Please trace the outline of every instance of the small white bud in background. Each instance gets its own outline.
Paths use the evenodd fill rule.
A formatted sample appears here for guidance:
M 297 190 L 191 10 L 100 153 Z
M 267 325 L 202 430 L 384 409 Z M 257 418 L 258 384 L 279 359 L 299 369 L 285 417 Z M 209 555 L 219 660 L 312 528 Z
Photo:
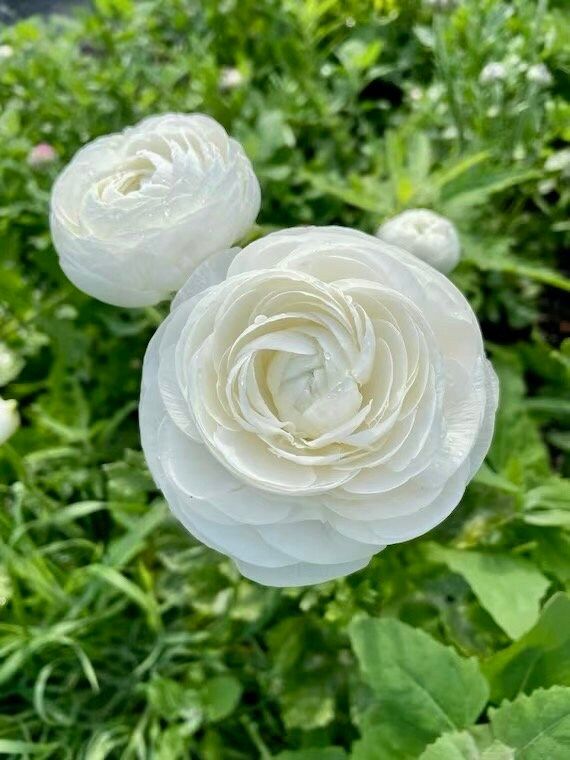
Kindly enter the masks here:
M 551 172 L 560 172 L 565 176 L 570 175 L 570 148 L 566 148 L 555 153 L 548 157 L 544 165 L 545 170 Z
M 459 0 L 424 0 L 424 6 L 431 9 L 435 12 L 450 12 L 456 8 L 459 4 Z
M 547 179 L 539 182 L 537 188 L 538 186 L 538 192 L 542 195 L 546 195 L 555 189 L 556 183 L 551 179 Z
M 58 157 L 54 147 L 47 143 L 39 143 L 31 149 L 26 160 L 30 166 L 34 168 L 38 168 L 50 164 Z
M 542 63 L 538 63 L 529 67 L 526 75 L 529 82 L 542 86 L 549 86 L 553 80 L 552 76 L 546 65 Z
M 482 84 L 488 84 L 503 81 L 507 75 L 507 68 L 503 63 L 497 62 L 488 62 L 481 71 L 479 77 L 479 82 Z
M 220 70 L 219 86 L 221 90 L 232 90 L 241 86 L 244 81 L 244 77 L 240 70 L 234 67 L 225 67 Z
M 0 60 L 9 58 L 13 55 L 14 51 L 14 50 L 11 45 L 6 44 L 2 44 L 4 45 L 0 45 Z
M 459 262 L 461 251 L 461 246 L 457 230 L 450 220 L 428 209 L 412 209 L 403 212 L 389 220 L 380 226 L 376 234 L 379 238 L 390 244 L 403 249 L 445 274 L 451 271 Z
M 5 400 L 0 396 L 0 445 L 4 444 L 15 432 L 18 428 L 20 424 L 20 420 L 17 408 L 17 402 L 14 400 Z

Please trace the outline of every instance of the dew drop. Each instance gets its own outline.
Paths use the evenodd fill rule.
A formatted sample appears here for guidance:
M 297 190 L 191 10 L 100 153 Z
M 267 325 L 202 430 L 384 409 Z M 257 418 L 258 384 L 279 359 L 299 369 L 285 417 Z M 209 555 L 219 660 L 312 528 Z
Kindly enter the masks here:
M 254 324 L 261 324 L 265 323 L 268 319 L 266 315 L 262 314 L 259 315 L 254 318 Z

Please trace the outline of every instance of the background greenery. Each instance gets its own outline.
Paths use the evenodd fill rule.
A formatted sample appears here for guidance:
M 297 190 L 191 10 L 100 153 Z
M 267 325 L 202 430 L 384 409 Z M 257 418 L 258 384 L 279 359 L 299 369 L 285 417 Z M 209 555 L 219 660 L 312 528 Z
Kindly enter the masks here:
M 2 30 L 0 42 L 13 48 L 0 61 L 0 381 L 2 396 L 18 399 L 24 425 L 0 452 L 0 754 L 16 757 L 86 758 L 343 760 L 476 760 L 563 760 L 570 756 L 570 492 L 569 371 L 568 261 L 561 256 L 569 237 L 570 157 L 562 151 L 570 136 L 570 19 L 566 2 L 467 0 L 442 13 L 443 0 L 426 4 L 393 0 L 95 0 L 93 11 L 71 18 L 31 19 Z M 118 310 L 76 292 L 59 272 L 46 221 L 50 186 L 56 174 L 82 143 L 153 113 L 171 110 L 208 112 L 244 143 L 264 188 L 259 233 L 285 225 L 342 223 L 371 231 L 388 215 L 410 206 L 426 205 L 452 217 L 462 233 L 464 260 L 452 276 L 476 309 L 501 383 L 501 401 L 493 449 L 456 513 L 427 537 L 385 550 L 363 572 L 310 589 L 267 589 L 241 579 L 230 562 L 193 542 L 170 518 L 145 469 L 139 446 L 136 412 L 142 352 L 166 309 Z M 30 166 L 29 151 L 40 141 L 54 145 L 58 158 L 51 165 Z M 506 80 L 480 84 L 479 73 L 489 60 L 506 64 Z M 542 85 L 527 80 L 528 67 L 541 61 L 553 79 Z M 238 67 L 243 84 L 224 89 L 223 69 Z

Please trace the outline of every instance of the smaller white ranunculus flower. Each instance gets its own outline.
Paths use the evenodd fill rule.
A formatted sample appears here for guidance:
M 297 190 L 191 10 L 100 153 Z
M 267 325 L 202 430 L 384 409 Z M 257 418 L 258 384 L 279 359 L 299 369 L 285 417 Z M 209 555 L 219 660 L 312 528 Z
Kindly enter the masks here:
M 4 444 L 15 432 L 19 428 L 20 420 L 17 408 L 17 402 L 14 400 L 5 400 L 0 396 L 0 445 Z
M 0 45 L 0 59 L 7 59 L 11 57 L 14 53 L 13 47 L 7 44 L 2 44 L 4 45 Z
M 505 79 L 507 75 L 507 70 L 505 64 L 498 62 L 489 62 L 482 69 L 479 76 L 479 82 L 482 84 L 494 83 Z
M 148 118 L 122 132 L 104 136 L 83 147 L 59 176 L 52 191 L 50 223 L 53 241 L 63 270 L 77 287 L 104 302 L 129 307 L 153 305 L 181 287 L 198 264 L 214 252 L 227 248 L 246 234 L 254 222 L 260 208 L 260 188 L 250 162 L 240 144 L 229 136 L 221 125 L 207 115 L 170 113 Z
M 442 273 L 448 273 L 456 266 L 460 259 L 461 249 L 460 241 L 456 228 L 450 220 L 428 209 L 411 209 L 401 213 L 381 225 L 375 235 L 388 243 L 403 249 L 430 265 Z
M 553 80 L 552 75 L 546 65 L 542 63 L 538 63 L 529 67 L 526 75 L 529 82 L 546 87 L 550 85 Z

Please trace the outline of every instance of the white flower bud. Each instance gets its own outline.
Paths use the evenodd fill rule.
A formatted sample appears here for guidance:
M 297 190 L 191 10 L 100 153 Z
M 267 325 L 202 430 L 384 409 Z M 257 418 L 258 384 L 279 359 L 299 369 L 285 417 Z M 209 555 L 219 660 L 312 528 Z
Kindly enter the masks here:
M 245 235 L 255 220 L 260 206 L 260 188 L 250 162 L 239 143 L 228 136 L 223 127 L 210 117 L 200 114 L 181 114 L 171 113 L 148 118 L 122 132 L 99 138 L 81 149 L 58 178 L 52 191 L 50 220 L 53 241 L 63 270 L 74 284 L 87 293 L 105 302 L 120 306 L 145 306 L 159 302 L 181 287 L 195 267 L 212 253 L 228 247 Z
M 380 226 L 376 234 L 379 238 L 390 244 L 405 250 L 424 261 L 443 273 L 448 273 L 456 266 L 460 259 L 461 247 L 457 231 L 453 223 L 444 217 L 428 209 L 412 209 L 403 212 L 389 220 Z
M 225 90 L 231 90 L 241 86 L 245 80 L 240 70 L 234 67 L 225 67 L 221 69 L 219 83 L 220 89 Z
M 17 408 L 17 402 L 14 400 L 5 400 L 0 396 L 0 445 L 4 444 L 15 432 L 19 428 L 20 420 Z
M 504 64 L 499 62 L 488 62 L 481 71 L 479 77 L 479 82 L 482 84 L 494 83 L 505 79 L 507 75 L 507 70 Z
M 539 63 L 529 67 L 526 75 L 529 82 L 546 87 L 552 83 L 553 79 L 549 70 L 544 63 Z
M 545 170 L 551 172 L 560 172 L 565 176 L 570 174 L 570 148 L 566 148 L 550 155 L 547 159 L 544 166 Z

